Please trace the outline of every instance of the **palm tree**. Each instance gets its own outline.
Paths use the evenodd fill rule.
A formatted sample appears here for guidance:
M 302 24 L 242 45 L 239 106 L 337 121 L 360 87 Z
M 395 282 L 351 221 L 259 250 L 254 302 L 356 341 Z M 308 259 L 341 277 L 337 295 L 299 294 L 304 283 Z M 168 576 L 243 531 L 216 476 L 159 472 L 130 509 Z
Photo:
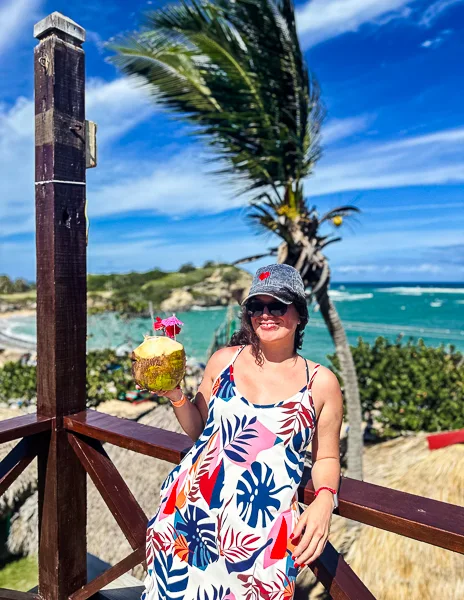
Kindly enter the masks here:
M 319 235 L 319 227 L 326 221 L 340 227 L 343 219 L 360 210 L 354 206 L 340 206 L 319 219 L 314 207 L 310 208 L 304 196 L 303 182 L 311 173 L 320 155 L 319 132 L 325 114 L 317 81 L 308 70 L 300 46 L 295 24 L 293 0 L 182 0 L 178 3 L 148 13 L 143 31 L 122 38 L 110 46 L 118 53 L 111 60 L 127 74 L 135 76 L 147 85 L 156 102 L 194 126 L 194 134 L 206 141 L 219 165 L 216 173 L 240 183 L 239 192 L 250 198 L 249 218 L 262 230 L 276 234 L 282 243 L 268 252 L 277 256 L 277 260 L 296 267 L 300 272 L 311 296 L 315 297 L 334 342 L 340 363 L 349 422 L 348 453 L 348 470 L 351 477 L 362 479 L 362 454 L 361 409 L 355 367 L 343 325 L 329 296 L 330 272 L 328 261 L 322 252 L 327 245 L 341 239 Z

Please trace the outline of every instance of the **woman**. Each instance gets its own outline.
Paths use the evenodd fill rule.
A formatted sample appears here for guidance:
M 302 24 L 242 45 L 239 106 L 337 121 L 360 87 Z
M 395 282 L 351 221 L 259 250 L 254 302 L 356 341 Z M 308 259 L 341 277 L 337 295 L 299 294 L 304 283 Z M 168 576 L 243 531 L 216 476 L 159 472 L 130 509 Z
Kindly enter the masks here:
M 249 294 L 243 303 L 242 327 L 232 338 L 231 345 L 216 352 L 208 361 L 202 382 L 193 402 L 189 402 L 179 389 L 159 393 L 169 398 L 182 428 L 195 443 L 180 463 L 169 474 L 161 486 L 160 505 L 147 530 L 147 575 L 142 600 L 173 598 L 189 600 L 248 600 L 267 597 L 291 600 L 294 594 L 296 576 L 302 566 L 313 562 L 322 552 L 326 543 L 340 475 L 339 438 L 342 416 L 342 395 L 337 379 L 329 369 L 306 360 L 298 354 L 308 316 L 303 283 L 298 271 L 287 265 L 276 264 L 259 269 L 254 277 Z M 317 496 L 305 510 L 299 510 L 297 490 L 303 472 L 305 451 L 312 440 L 312 479 Z

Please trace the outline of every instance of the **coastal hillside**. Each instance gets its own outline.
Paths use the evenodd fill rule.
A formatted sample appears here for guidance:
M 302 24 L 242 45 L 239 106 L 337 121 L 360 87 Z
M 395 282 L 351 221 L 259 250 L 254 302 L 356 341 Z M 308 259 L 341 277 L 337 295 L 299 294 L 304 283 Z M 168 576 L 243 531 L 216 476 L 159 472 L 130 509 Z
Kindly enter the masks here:
M 156 309 L 168 312 L 189 310 L 193 307 L 227 306 L 231 301 L 240 302 L 251 284 L 252 277 L 248 272 L 231 265 L 209 261 L 199 268 L 189 263 L 182 265 L 178 271 L 172 272 L 156 269 L 146 272 L 132 272 L 120 274 L 89 274 L 87 279 L 88 299 L 88 312 L 92 314 L 108 311 L 116 311 L 123 314 L 134 315 L 147 314 L 149 303 Z M 9 290 L 15 290 L 14 293 L 0 293 L 0 313 L 22 310 L 34 310 L 36 301 L 35 288 L 17 292 L 13 281 L 11 286 L 4 286 Z

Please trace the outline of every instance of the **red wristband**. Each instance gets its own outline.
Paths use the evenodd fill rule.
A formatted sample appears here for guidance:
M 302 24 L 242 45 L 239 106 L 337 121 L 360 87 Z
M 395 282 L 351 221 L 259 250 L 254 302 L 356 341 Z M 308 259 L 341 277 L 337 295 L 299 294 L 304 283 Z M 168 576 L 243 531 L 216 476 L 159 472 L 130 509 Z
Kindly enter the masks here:
M 316 498 L 318 494 L 321 490 L 326 489 L 330 491 L 334 494 L 336 493 L 336 490 L 327 486 L 320 486 L 315 492 L 315 494 Z

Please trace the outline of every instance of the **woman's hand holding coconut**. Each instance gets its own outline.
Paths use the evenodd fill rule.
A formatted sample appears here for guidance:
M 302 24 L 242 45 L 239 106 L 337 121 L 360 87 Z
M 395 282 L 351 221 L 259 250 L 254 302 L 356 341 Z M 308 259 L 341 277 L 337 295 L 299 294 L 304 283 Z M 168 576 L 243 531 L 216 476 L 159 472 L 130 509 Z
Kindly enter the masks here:
M 174 316 L 163 320 L 158 317 L 154 323 L 154 330 L 163 330 L 166 335 L 147 336 L 142 344 L 135 349 L 132 354 L 132 371 L 137 389 L 149 391 L 163 397 L 167 397 L 174 408 L 175 414 L 183 430 L 194 442 L 200 437 L 205 425 L 207 413 L 207 404 L 201 401 L 201 407 L 196 406 L 194 402 L 189 402 L 180 388 L 180 384 L 185 374 L 186 359 L 183 345 L 174 338 L 180 331 L 181 322 Z M 202 385 L 200 387 L 194 401 L 202 397 Z
M 149 390 L 140 386 L 139 384 L 136 384 L 136 389 L 140 391 L 147 391 L 160 397 L 164 397 L 168 398 L 172 402 L 177 402 L 181 400 L 183 396 L 182 390 L 179 386 L 171 390 Z

